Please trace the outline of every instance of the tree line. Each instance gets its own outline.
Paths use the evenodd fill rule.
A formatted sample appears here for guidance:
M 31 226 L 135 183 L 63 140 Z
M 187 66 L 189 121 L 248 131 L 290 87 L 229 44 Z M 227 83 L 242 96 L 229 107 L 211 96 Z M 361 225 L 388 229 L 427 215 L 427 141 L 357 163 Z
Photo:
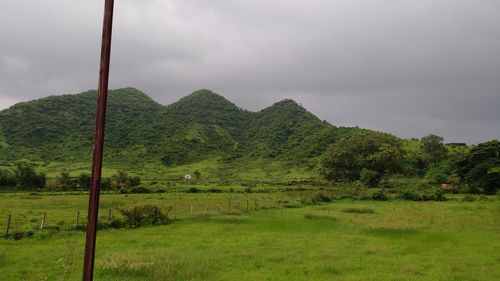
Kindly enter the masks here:
M 28 161 L 18 161 L 13 166 L 13 170 L 0 169 L 0 187 L 15 188 L 23 190 L 41 190 L 45 189 L 56 190 L 89 190 L 91 183 L 91 178 L 90 174 L 83 173 L 77 176 L 71 176 L 70 169 L 63 169 L 55 179 L 51 181 L 47 179 L 46 174 L 36 171 L 36 165 Z M 134 176 L 129 176 L 126 171 L 119 171 L 109 178 L 103 177 L 101 180 L 101 190 L 126 190 L 140 185 L 141 181 L 140 177 Z
M 399 175 L 407 177 L 419 177 L 430 184 L 442 184 L 461 185 L 467 192 L 493 194 L 500 189 L 500 142 L 496 140 L 486 142 L 470 147 L 453 147 L 444 145 L 442 137 L 435 135 L 429 135 L 418 140 L 403 141 L 392 135 L 384 133 L 369 131 L 359 131 L 343 138 L 328 147 L 325 153 L 320 157 L 320 171 L 324 178 L 333 182 L 354 182 L 358 181 L 369 187 L 375 187 L 387 182 L 390 176 Z

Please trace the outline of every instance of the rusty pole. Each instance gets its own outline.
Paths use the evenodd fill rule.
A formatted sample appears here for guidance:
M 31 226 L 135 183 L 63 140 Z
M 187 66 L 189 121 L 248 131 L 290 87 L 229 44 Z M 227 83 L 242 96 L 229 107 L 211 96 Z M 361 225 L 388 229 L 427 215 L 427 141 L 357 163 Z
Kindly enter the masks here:
M 96 122 L 94 142 L 93 162 L 92 171 L 90 192 L 89 197 L 88 220 L 86 236 L 86 243 L 84 260 L 83 281 L 93 281 L 94 262 L 99 201 L 104 142 L 105 121 L 107 98 L 111 47 L 112 29 L 114 0 L 105 0 L 102 40 L 99 79 L 97 104 L 96 115 Z

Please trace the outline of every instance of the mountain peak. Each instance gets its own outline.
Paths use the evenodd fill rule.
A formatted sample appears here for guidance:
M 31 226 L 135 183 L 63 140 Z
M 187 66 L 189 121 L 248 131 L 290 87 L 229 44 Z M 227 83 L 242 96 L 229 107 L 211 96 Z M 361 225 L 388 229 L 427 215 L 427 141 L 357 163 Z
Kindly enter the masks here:
M 222 96 L 210 90 L 206 89 L 202 89 L 195 91 L 177 101 L 167 107 L 174 108 L 185 107 L 198 108 L 202 108 L 221 109 L 223 108 L 228 109 L 241 110 L 237 106 Z

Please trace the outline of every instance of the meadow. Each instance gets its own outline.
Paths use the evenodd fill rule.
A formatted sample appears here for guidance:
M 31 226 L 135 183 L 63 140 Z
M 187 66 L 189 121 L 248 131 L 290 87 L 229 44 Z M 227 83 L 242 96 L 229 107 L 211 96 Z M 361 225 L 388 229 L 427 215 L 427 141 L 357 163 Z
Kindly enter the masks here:
M 300 200 L 297 194 L 276 192 L 263 194 L 201 193 L 194 194 L 178 193 L 150 194 L 103 194 L 101 202 L 101 215 L 106 216 L 106 210 L 147 203 L 163 206 L 176 205 L 178 219 L 167 225 L 142 227 L 134 229 L 106 229 L 99 231 L 96 257 L 95 280 L 272 280 L 500 280 L 500 199 L 495 195 L 471 202 L 465 201 L 460 195 L 452 196 L 446 202 L 415 202 L 394 200 L 383 202 L 342 199 L 326 203 L 293 205 Z M 80 280 L 85 234 L 75 230 L 56 231 L 49 229 L 35 231 L 33 237 L 18 239 L 0 239 L 0 280 Z M 86 194 L 44 194 L 13 193 L 0 195 L 0 230 L 4 231 L 4 221 L 11 212 L 14 218 L 23 216 L 37 228 L 42 211 L 48 213 L 48 225 L 72 225 L 76 211 L 85 212 L 87 200 Z M 18 225 L 23 229 L 30 225 Z

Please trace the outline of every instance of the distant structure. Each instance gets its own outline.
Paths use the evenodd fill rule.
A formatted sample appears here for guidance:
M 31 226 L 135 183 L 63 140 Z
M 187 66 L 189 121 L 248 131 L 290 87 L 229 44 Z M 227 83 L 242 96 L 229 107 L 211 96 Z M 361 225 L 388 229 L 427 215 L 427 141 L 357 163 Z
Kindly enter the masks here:
M 468 145 L 465 143 L 448 143 L 445 145 L 449 146 L 454 147 L 465 147 Z
M 193 179 L 192 175 L 188 174 L 187 173 L 184 177 L 185 180 L 190 181 Z
M 460 185 L 456 184 L 451 184 L 445 183 L 447 184 L 442 184 L 441 187 L 443 190 L 458 190 L 460 187 Z

